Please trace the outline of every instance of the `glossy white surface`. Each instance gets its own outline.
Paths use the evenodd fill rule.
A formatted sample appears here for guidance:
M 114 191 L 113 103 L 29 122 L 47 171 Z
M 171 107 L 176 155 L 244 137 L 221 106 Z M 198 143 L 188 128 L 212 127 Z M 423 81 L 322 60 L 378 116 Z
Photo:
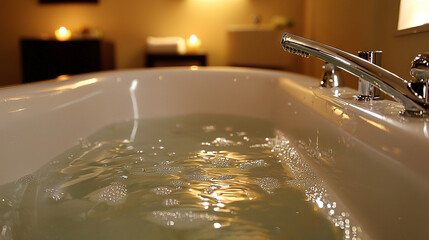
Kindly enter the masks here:
M 0 89 L 0 184 L 12 181 L 31 173 L 68 148 L 78 143 L 78 139 L 89 135 L 108 124 L 135 118 L 148 118 L 193 113 L 220 113 L 263 118 L 275 122 L 298 147 L 302 155 L 307 158 L 314 169 L 328 183 L 328 187 L 336 194 L 367 233 L 373 239 L 423 239 L 429 235 L 429 163 L 429 120 L 403 117 L 397 114 L 402 107 L 397 103 L 385 100 L 372 103 L 356 102 L 352 97 L 356 92 L 349 88 L 329 89 L 319 89 L 319 80 L 293 73 L 237 68 L 203 68 L 197 69 L 177 68 L 172 69 L 138 70 L 106 72 L 76 76 L 64 81 L 52 81 Z

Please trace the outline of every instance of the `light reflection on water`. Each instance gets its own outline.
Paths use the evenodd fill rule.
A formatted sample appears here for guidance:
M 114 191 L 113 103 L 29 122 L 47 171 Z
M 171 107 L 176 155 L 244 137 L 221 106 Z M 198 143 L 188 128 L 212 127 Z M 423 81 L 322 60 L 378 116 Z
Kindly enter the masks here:
M 67 238 L 68 234 L 80 239 L 93 238 L 115 239 L 126 236 L 141 236 L 147 239 L 159 238 L 166 239 L 198 239 L 202 237 L 209 239 L 237 239 L 282 239 L 286 237 L 306 239 L 324 239 L 357 238 L 358 228 L 351 225 L 348 214 L 339 210 L 337 203 L 330 200 L 321 180 L 314 174 L 292 145 L 280 131 L 274 132 L 272 125 L 259 120 L 227 116 L 197 115 L 185 117 L 139 121 L 134 141 L 125 140 L 135 125 L 135 121 L 112 125 L 86 139 L 80 139 L 78 146 L 53 160 L 39 171 L 5 187 L 5 191 L 0 191 L 0 199 L 5 199 L 8 191 L 14 193 L 7 197 L 10 207 L 0 207 L 0 225 L 8 236 L 31 239 L 43 237 L 44 239 Z M 328 218 L 336 225 L 337 229 L 329 225 Z

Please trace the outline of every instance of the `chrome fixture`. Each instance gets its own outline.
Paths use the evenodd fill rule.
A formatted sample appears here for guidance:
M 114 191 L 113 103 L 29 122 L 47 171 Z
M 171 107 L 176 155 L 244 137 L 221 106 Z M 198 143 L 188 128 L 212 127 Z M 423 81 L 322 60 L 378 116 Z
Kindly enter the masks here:
M 336 87 L 340 87 L 344 86 L 344 82 L 341 70 L 334 65 L 330 63 L 327 62 L 322 68 L 324 71 L 320 85 L 322 87 L 327 87 L 331 88 Z
M 428 90 L 429 85 L 428 81 L 429 77 L 429 53 L 422 53 L 424 54 L 419 54 L 412 62 L 412 64 L 410 74 L 414 77 L 415 81 L 412 81 L 410 88 L 414 93 L 415 94 L 422 97 L 426 103 L 427 104 L 429 99 L 428 98 L 429 88 Z
M 358 89 L 358 95 L 356 96 L 358 100 L 375 100 L 382 99 L 381 95 L 381 91 L 377 88 L 376 88 L 371 84 L 367 81 L 366 81 L 361 78 L 359 78 Z M 359 51 L 358 54 L 359 57 L 364 59 L 381 67 L 381 63 L 382 51 Z
M 394 74 L 376 65 L 351 54 L 332 47 L 327 45 L 323 44 L 288 33 L 284 33 L 281 42 L 284 50 L 306 57 L 312 55 L 318 58 L 331 63 L 344 70 L 370 83 L 391 96 L 397 101 L 403 104 L 405 109 L 404 113 L 415 116 L 422 116 L 428 114 L 428 93 L 427 80 L 429 71 L 426 69 L 428 65 L 427 57 L 421 56 L 416 62 L 416 66 L 413 71 L 419 77 L 416 83 L 419 85 L 424 85 L 424 93 L 417 91 L 413 87 L 413 82 L 405 80 Z

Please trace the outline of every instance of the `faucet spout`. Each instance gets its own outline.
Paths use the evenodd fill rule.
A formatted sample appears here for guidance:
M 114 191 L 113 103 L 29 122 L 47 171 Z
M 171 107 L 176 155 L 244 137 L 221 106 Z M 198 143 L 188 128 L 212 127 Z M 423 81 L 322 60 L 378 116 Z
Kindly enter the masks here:
M 422 116 L 428 114 L 428 103 L 411 89 L 411 81 L 407 81 L 392 73 L 376 65 L 351 54 L 327 45 L 288 33 L 284 33 L 281 42 L 284 50 L 306 57 L 310 55 L 314 56 L 324 61 L 329 62 L 342 69 L 370 83 L 392 97 L 403 105 L 405 109 L 405 113 L 415 116 Z

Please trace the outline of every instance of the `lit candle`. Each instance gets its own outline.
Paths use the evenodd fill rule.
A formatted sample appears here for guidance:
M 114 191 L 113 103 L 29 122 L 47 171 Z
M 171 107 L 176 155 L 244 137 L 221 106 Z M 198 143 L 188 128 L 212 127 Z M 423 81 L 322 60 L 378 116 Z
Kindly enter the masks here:
M 57 40 L 61 41 L 65 41 L 70 39 L 71 37 L 71 31 L 65 28 L 65 27 L 61 27 L 55 31 L 55 36 Z
M 198 51 L 201 44 L 201 42 L 195 34 L 194 34 L 190 36 L 190 37 L 187 41 L 187 51 L 190 52 L 196 52 Z

